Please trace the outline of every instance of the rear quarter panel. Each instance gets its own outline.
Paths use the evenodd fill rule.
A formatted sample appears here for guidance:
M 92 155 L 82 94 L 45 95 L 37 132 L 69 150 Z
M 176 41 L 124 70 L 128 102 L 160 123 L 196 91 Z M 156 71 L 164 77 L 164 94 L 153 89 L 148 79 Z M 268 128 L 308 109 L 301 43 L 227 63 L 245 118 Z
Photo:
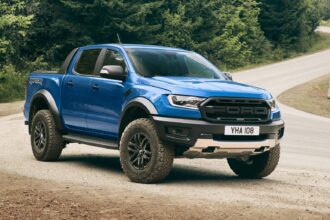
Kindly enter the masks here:
M 34 95 L 39 91 L 43 89 L 48 91 L 53 97 L 56 103 L 58 109 L 60 112 L 61 98 L 61 85 L 64 75 L 51 72 L 35 72 L 31 73 L 28 79 L 27 86 L 26 98 L 24 106 L 24 116 L 26 121 L 28 121 L 29 117 L 29 113 L 30 105 Z

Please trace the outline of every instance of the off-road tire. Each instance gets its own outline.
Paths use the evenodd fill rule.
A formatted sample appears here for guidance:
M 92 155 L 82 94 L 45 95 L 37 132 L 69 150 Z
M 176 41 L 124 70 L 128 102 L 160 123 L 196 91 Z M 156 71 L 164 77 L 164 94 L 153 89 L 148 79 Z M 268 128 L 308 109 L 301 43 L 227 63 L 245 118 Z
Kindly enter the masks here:
M 168 146 L 161 142 L 156 131 L 156 128 L 153 122 L 149 119 L 145 118 L 141 118 L 133 121 L 126 127 L 122 135 L 120 142 L 120 159 L 121 165 L 123 170 L 127 176 L 132 182 L 143 183 L 152 183 L 159 182 L 166 178 L 169 174 L 172 167 L 175 154 L 173 146 Z M 151 154 L 151 158 L 146 166 L 141 169 L 136 168 L 130 159 L 129 148 L 129 144 L 133 138 L 137 134 L 143 134 L 150 142 L 149 146 Z
M 280 155 L 280 145 L 277 145 L 277 146 L 262 154 L 254 156 L 252 156 L 248 162 L 236 159 L 227 159 L 229 165 L 233 172 L 239 176 L 243 178 L 246 178 L 257 179 L 265 177 L 271 174 L 275 169 L 279 161 Z
M 53 117 L 49 110 L 41 110 L 36 113 L 33 119 L 32 123 L 31 134 L 31 144 L 33 153 L 35 158 L 40 161 L 53 161 L 58 160 L 65 145 L 61 135 L 57 128 Z M 44 147 L 38 147 L 35 140 L 36 136 L 38 136 L 37 125 L 43 124 L 45 130 L 44 139 L 45 137 L 44 143 Z

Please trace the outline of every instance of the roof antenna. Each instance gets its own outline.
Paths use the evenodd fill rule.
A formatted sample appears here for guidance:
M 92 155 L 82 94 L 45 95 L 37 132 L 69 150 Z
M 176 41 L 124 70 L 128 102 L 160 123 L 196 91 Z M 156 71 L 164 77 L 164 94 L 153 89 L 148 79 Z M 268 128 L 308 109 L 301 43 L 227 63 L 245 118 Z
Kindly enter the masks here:
M 122 44 L 119 34 L 117 32 L 117 36 L 119 44 Z

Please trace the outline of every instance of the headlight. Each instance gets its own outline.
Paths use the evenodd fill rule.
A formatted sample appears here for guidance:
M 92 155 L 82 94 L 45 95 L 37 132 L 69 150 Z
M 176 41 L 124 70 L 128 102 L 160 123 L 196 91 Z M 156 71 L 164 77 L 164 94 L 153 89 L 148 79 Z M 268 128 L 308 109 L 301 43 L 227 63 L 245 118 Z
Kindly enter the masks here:
M 271 100 L 267 100 L 267 102 L 271 109 L 271 111 L 274 111 L 277 107 L 276 101 L 273 99 L 269 99 Z
M 168 98 L 169 101 L 172 106 L 182 107 L 185 108 L 194 109 L 198 109 L 198 104 L 205 100 L 205 98 L 189 96 L 170 95 L 169 95 Z

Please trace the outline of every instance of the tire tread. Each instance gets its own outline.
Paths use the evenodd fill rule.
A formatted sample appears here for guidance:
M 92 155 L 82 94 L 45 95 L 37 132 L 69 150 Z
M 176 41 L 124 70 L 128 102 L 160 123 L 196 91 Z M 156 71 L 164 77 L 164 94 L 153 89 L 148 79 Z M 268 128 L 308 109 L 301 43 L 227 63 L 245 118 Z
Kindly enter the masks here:
M 159 182 L 166 178 L 170 172 L 172 167 L 174 156 L 174 151 L 172 147 L 164 145 L 159 139 L 156 130 L 154 123 L 150 119 L 146 118 L 140 118 L 130 123 L 125 129 L 122 136 L 120 142 L 121 158 L 121 164 L 122 168 L 128 177 L 132 182 L 145 183 L 152 183 Z M 157 138 L 158 146 L 157 160 L 155 165 L 152 169 L 151 173 L 147 176 L 143 175 L 139 175 L 135 173 L 133 173 L 128 164 L 129 162 L 123 158 L 123 145 L 125 140 L 129 138 L 128 133 L 130 129 L 142 126 L 151 133 L 149 134 Z
M 35 152 L 33 152 L 37 160 L 44 161 L 56 161 L 60 157 L 62 150 L 64 146 L 64 142 L 61 135 L 56 126 L 55 120 L 54 119 L 50 111 L 48 110 L 39 110 L 34 117 L 32 125 L 33 128 L 36 122 L 40 117 L 44 119 L 47 127 L 48 135 L 47 145 L 45 151 L 42 155 L 38 155 L 37 156 Z M 31 137 L 31 143 L 33 146 L 32 139 L 32 134 Z
M 280 146 L 278 145 L 271 149 L 267 152 L 263 154 L 255 156 L 254 159 L 257 159 L 258 164 L 248 165 L 244 164 L 244 162 L 236 160 L 237 159 L 227 159 L 229 165 L 233 172 L 239 176 L 245 178 L 249 178 L 256 179 L 265 177 L 269 175 L 274 171 L 278 164 L 280 156 Z

